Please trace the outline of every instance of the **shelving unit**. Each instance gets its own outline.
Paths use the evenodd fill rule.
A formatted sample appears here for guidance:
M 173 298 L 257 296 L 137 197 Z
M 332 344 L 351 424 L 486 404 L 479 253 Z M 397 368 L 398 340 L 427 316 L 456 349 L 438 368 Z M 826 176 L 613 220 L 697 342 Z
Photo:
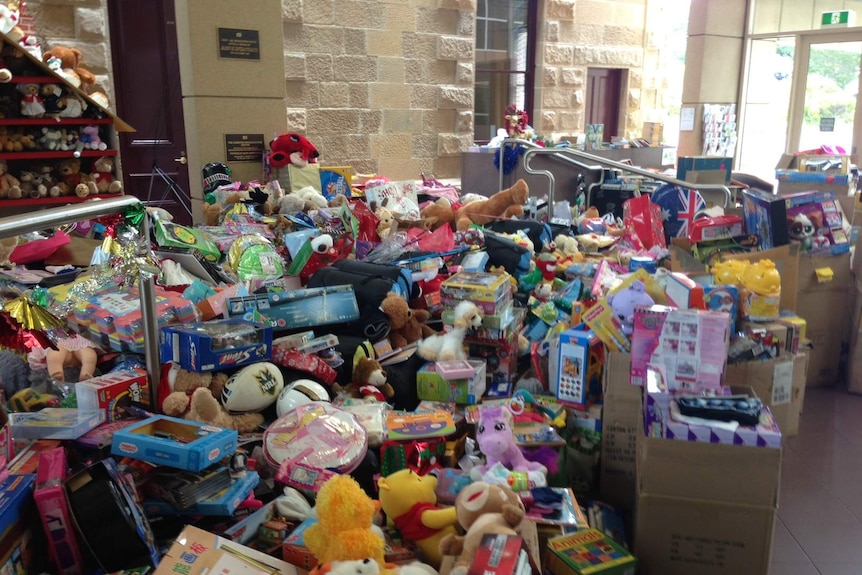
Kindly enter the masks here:
M 98 195 L 88 196 L 83 198 L 75 196 L 48 197 L 35 199 L 30 198 L 26 198 L 11 200 L 8 199 L 0 200 L 0 208 L 5 207 L 16 207 L 36 205 L 37 206 L 51 206 L 80 203 L 92 199 L 108 199 L 118 197 L 118 194 L 102 194 Z

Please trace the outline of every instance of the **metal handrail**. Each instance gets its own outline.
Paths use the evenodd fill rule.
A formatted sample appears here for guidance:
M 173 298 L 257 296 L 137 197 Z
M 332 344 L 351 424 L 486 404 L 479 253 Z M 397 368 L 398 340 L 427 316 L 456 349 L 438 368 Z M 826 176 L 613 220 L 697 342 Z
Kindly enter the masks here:
M 88 201 L 73 205 L 63 206 L 0 218 L 0 238 L 18 235 L 113 214 L 122 214 L 130 207 L 140 204 L 140 200 L 133 196 L 128 195 L 110 199 Z M 139 293 L 144 333 L 145 360 L 150 384 L 151 409 L 155 410 L 161 373 L 158 338 L 158 321 L 155 302 L 155 279 L 153 275 L 142 272 L 139 277 L 140 285 Z M 146 212 L 144 212 L 143 229 L 147 230 L 149 226 Z
M 504 147 L 508 144 L 520 145 L 528 148 L 528 152 L 532 150 L 558 151 L 562 148 L 546 148 L 531 141 L 517 138 L 507 138 L 502 141 L 500 148 L 500 163 L 498 189 L 500 190 L 504 189 L 503 181 L 504 177 L 504 172 L 502 168 L 502 158 Z M 559 159 L 575 165 L 583 169 L 597 169 L 597 167 L 584 164 L 572 158 L 560 156 Z M 530 171 L 525 161 L 525 172 L 532 174 L 547 175 L 546 171 Z

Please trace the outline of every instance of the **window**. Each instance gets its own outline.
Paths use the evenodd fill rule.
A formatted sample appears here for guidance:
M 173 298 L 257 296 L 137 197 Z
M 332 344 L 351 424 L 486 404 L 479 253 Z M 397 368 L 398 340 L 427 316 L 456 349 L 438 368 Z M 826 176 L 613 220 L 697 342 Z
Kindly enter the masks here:
M 502 126 L 502 118 L 507 105 L 514 104 L 529 114 L 532 122 L 537 0 L 479 0 L 477 7 L 476 34 L 476 58 L 474 120 L 474 140 L 484 143 L 494 137 L 498 128 Z

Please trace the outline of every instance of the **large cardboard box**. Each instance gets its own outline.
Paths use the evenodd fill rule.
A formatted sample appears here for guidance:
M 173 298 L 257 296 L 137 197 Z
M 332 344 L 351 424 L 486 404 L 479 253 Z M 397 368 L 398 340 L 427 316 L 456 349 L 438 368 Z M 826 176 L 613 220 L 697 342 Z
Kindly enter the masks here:
M 807 371 L 807 356 L 803 354 L 790 355 L 782 353 L 779 357 L 773 360 L 747 362 L 728 365 L 726 369 L 725 380 L 726 385 L 750 387 L 770 410 L 784 437 L 792 436 L 798 434 L 800 412 L 803 406 Z
M 851 334 L 849 344 L 849 349 L 847 361 L 847 388 L 849 392 L 857 394 L 862 394 L 862 286 L 854 285 L 850 299 L 852 312 Z
M 799 247 L 795 245 L 786 245 L 777 248 L 749 253 L 729 254 L 723 255 L 722 259 L 743 259 L 754 263 L 763 259 L 768 259 L 774 262 L 781 277 L 781 286 L 780 309 L 785 310 L 797 310 L 797 298 L 799 290 L 798 279 L 800 272 L 800 258 Z
M 802 254 L 799 259 L 799 272 L 797 278 L 798 291 L 796 313 L 807 322 L 807 336 L 813 345 L 809 357 L 807 386 L 823 386 L 832 385 L 839 380 L 842 344 L 850 340 L 851 315 L 849 304 L 849 297 L 852 284 L 850 269 L 850 255 L 826 256 L 808 255 Z
M 602 500 L 622 510 L 633 510 L 637 495 L 636 484 L 636 468 L 637 438 L 639 430 L 638 419 L 642 409 L 642 388 L 630 384 L 631 355 L 619 352 L 608 352 L 606 356 L 603 377 L 603 387 L 604 399 L 602 415 L 602 438 L 600 462 L 600 492 Z
M 727 184 L 730 180 L 733 161 L 732 157 L 696 156 L 682 156 L 678 158 L 677 178 L 687 182 L 703 184 Z
M 638 501 L 635 524 L 635 553 L 639 561 L 639 573 L 650 575 L 716 575 L 729 573 L 768 574 L 773 531 L 779 495 L 782 450 L 706 443 L 675 441 L 646 437 L 641 433 L 638 437 Z

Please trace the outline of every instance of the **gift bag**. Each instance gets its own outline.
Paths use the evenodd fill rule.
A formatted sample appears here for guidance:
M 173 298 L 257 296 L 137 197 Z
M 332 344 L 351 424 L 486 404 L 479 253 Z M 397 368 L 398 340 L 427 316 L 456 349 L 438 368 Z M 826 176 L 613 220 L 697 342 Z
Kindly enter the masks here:
M 440 469 L 445 455 L 445 438 L 432 438 L 423 440 L 401 441 L 384 440 L 381 450 L 381 476 L 385 477 L 403 469 L 409 469 L 420 475 L 425 475 L 434 470 Z
M 296 165 L 290 164 L 289 165 L 275 169 L 275 174 L 278 181 L 285 194 L 290 193 L 294 193 L 305 187 L 310 186 L 318 192 L 322 192 L 320 168 L 320 164 L 310 164 L 304 167 L 300 167 Z
M 633 249 L 637 251 L 648 250 L 655 246 L 666 248 L 666 240 L 662 220 L 662 211 L 660 206 L 650 201 L 649 197 L 644 195 L 627 200 L 623 206 L 624 240 Z

